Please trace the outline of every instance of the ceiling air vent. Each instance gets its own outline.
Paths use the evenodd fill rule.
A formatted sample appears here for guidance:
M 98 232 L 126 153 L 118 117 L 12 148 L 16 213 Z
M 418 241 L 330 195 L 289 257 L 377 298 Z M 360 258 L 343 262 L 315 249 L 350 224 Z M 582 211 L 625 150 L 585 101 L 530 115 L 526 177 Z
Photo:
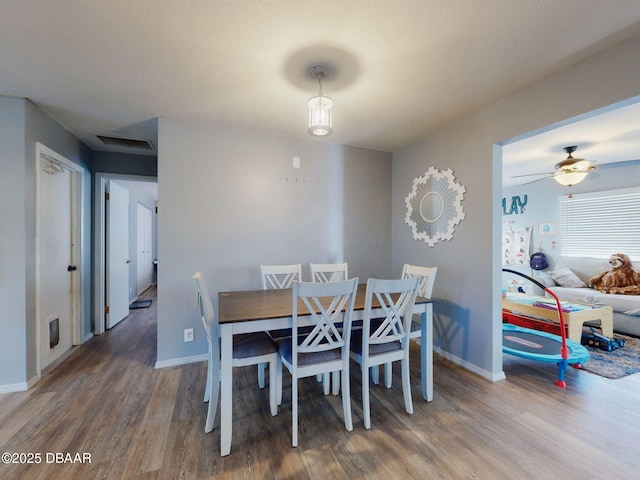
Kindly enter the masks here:
M 153 146 L 150 141 L 146 140 L 129 139 L 116 137 L 105 136 L 101 135 L 96 136 L 106 145 L 120 147 L 125 148 L 138 149 L 150 151 L 154 150 Z

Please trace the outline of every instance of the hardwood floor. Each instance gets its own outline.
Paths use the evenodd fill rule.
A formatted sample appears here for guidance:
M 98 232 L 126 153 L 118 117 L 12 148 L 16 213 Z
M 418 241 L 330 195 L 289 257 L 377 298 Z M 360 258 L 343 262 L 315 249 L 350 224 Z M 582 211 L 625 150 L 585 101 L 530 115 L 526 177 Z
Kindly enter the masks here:
M 0 395 L 0 453 L 41 453 L 41 464 L 0 464 L 0 479 L 172 479 L 183 478 L 304 479 L 409 478 L 434 479 L 636 479 L 640 477 L 640 374 L 613 381 L 571 368 L 567 375 L 567 390 L 555 387 L 556 366 L 505 356 L 506 381 L 492 383 L 436 356 L 433 403 L 422 402 L 419 390 L 419 345 L 412 345 L 413 416 L 404 411 L 398 367 L 394 371 L 393 388 L 371 387 L 372 430 L 365 430 L 362 423 L 359 370 L 353 362 L 351 379 L 354 431 L 344 430 L 340 397 L 322 396 L 320 385 L 313 378 L 300 383 L 300 447 L 291 448 L 290 376 L 284 371 L 284 399 L 276 418 L 269 414 L 268 389 L 258 390 L 255 367 L 234 369 L 234 407 L 232 452 L 228 457 L 219 457 L 218 415 L 212 434 L 204 434 L 206 407 L 202 400 L 206 369 L 205 363 L 155 370 L 156 350 L 155 291 L 151 291 L 152 307 L 133 311 L 129 317 L 106 334 L 93 338 L 27 392 Z M 50 463 L 55 454 L 90 455 L 91 463 Z

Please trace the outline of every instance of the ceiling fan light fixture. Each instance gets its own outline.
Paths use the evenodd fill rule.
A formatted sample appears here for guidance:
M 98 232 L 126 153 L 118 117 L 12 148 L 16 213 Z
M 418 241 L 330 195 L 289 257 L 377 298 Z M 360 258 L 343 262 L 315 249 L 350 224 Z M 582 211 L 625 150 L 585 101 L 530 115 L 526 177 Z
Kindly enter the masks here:
M 333 100 L 329 97 L 324 96 L 322 90 L 322 80 L 328 77 L 329 71 L 327 67 L 321 66 L 316 66 L 311 69 L 311 76 L 318 81 L 319 87 L 319 91 L 318 95 L 313 97 L 308 101 L 309 114 L 309 122 L 308 133 L 315 136 L 325 136 L 329 135 L 333 132 L 332 123 L 332 118 Z
M 560 184 L 566 186 L 572 186 L 577 184 L 584 180 L 587 177 L 588 173 L 587 171 L 564 171 L 553 176 L 554 179 Z

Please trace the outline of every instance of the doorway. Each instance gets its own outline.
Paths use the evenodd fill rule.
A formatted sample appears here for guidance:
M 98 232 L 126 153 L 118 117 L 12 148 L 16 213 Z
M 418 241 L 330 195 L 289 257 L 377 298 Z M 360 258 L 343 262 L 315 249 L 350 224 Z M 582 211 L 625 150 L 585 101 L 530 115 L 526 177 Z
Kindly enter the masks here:
M 143 203 L 151 213 L 151 250 L 150 254 L 152 274 L 154 269 L 156 244 L 156 233 L 157 177 L 104 173 L 96 173 L 94 187 L 94 214 L 95 218 L 94 247 L 94 314 L 95 322 L 94 331 L 95 335 L 104 333 L 107 327 L 106 323 L 107 317 L 106 311 L 107 303 L 107 255 L 108 245 L 106 203 L 106 194 L 109 189 L 110 182 L 116 183 L 130 191 L 129 204 L 130 219 L 129 254 L 127 258 L 130 262 L 127 267 L 128 277 L 124 282 L 127 290 L 127 309 L 130 301 L 135 300 L 138 294 L 137 270 L 138 264 L 137 231 L 137 203 Z M 138 201 L 143 197 L 145 201 Z
M 137 203 L 137 295 L 141 294 L 151 286 L 153 282 L 153 214 L 151 209 L 141 203 Z
M 42 144 L 36 143 L 36 301 L 37 371 L 39 376 L 42 370 L 70 351 L 73 346 L 82 343 L 81 310 L 82 306 L 82 266 L 80 224 L 84 186 L 83 179 L 84 169 Z

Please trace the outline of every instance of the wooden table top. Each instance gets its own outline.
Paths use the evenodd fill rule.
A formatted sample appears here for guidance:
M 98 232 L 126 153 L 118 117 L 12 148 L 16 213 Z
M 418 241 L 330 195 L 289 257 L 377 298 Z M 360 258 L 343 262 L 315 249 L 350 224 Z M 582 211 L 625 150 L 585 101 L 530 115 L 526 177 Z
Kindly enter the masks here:
M 292 289 L 274 289 L 272 290 L 262 290 L 219 292 L 218 298 L 219 323 L 227 323 L 287 317 L 292 316 Z M 363 310 L 365 304 L 366 284 L 359 284 L 353 310 Z M 422 304 L 432 302 L 428 298 L 416 297 L 415 304 Z M 306 306 L 300 300 L 299 305 L 299 312 L 307 312 Z M 373 306 L 379 306 L 374 298 Z

